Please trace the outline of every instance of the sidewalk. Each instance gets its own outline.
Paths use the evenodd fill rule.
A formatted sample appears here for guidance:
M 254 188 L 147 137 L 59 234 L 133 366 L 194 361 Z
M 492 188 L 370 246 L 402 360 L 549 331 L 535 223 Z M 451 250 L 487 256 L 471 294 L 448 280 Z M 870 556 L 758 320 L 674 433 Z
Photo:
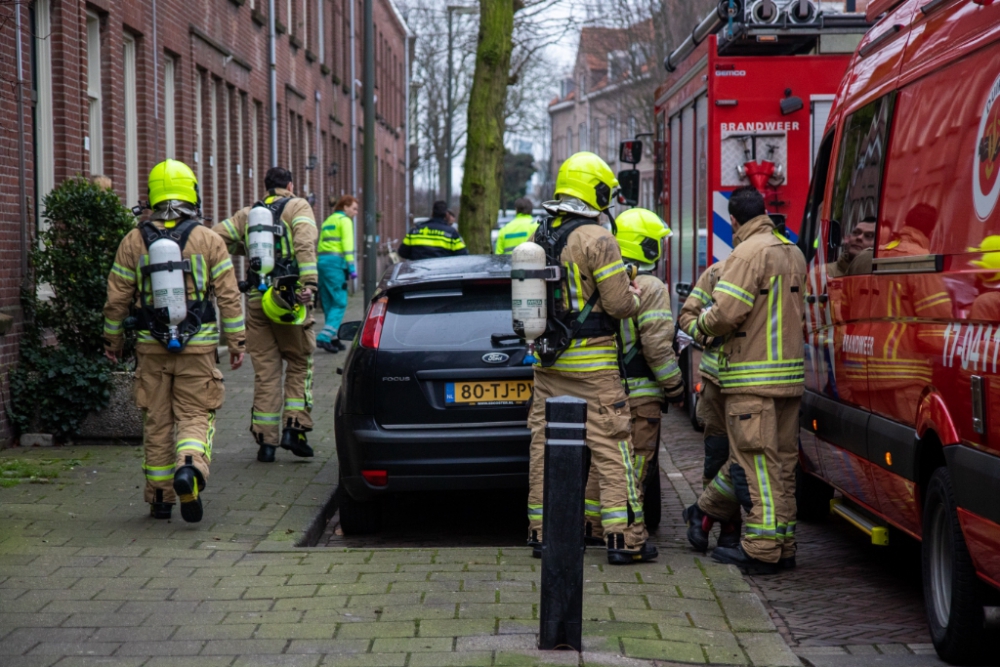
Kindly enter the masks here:
M 0 665 L 7 667 L 91 666 L 150 667 L 248 667 L 254 665 L 318 666 L 641 665 L 685 664 L 800 665 L 739 572 L 693 555 L 671 529 L 660 533 L 661 559 L 655 564 L 609 568 L 600 549 L 586 554 L 585 653 L 536 651 L 539 564 L 524 548 L 340 550 L 296 547 L 326 508 L 337 481 L 332 405 L 341 378 L 334 372 L 345 357 L 318 351 L 316 357 L 314 459 L 297 460 L 280 449 L 276 465 L 259 465 L 248 429 L 252 395 L 251 364 L 235 373 L 225 369 L 228 400 L 219 414 L 212 475 L 205 493 L 205 520 L 199 524 L 153 521 L 142 499 L 141 450 L 133 447 L 93 446 L 0 451 L 0 466 L 17 460 L 21 476 L 47 479 L 16 483 L 17 476 L 0 476 Z M 664 483 L 664 526 L 677 522 L 685 487 Z M 346 319 L 360 318 L 360 299 L 352 299 Z M 664 482 L 680 477 L 666 456 Z

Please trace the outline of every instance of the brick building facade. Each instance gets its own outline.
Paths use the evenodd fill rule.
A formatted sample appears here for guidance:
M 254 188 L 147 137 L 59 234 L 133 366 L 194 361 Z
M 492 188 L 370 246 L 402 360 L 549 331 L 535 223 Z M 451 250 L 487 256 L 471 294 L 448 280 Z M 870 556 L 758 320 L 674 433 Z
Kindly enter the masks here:
M 363 79 L 363 0 L 10 0 L 0 3 L 0 158 L 6 167 L 0 172 L 0 312 L 15 316 L 14 330 L 0 337 L 0 368 L 16 362 L 20 326 L 19 291 L 23 278 L 23 255 L 42 222 L 39 209 L 43 196 L 67 177 L 104 173 L 129 207 L 146 196 L 146 176 L 153 165 L 168 156 L 188 163 L 198 175 L 205 215 L 217 222 L 263 194 L 263 174 L 274 163 L 291 169 L 298 193 L 315 195 L 314 207 L 320 220 L 332 212 L 328 199 L 360 188 L 364 137 L 360 82 L 355 104 L 357 151 L 352 157 L 351 59 L 352 1 L 356 80 Z M 377 125 L 376 132 L 378 221 L 383 261 L 386 241 L 403 238 L 406 225 L 406 154 L 405 137 L 408 30 L 391 0 L 375 0 Z M 276 116 L 272 122 L 268 13 L 273 5 L 275 24 Z M 0 418 L 0 444 L 9 437 L 5 418 Z M 4 381 L 1 399 L 10 401 Z M 272 159 L 272 140 L 276 143 L 277 159 Z

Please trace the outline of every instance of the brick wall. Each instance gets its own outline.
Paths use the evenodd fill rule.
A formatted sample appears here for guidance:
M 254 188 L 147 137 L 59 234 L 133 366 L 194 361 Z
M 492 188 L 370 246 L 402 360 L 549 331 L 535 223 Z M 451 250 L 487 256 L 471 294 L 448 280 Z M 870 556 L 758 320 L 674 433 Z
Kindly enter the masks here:
M 75 175 L 90 176 L 90 154 L 85 146 L 93 133 L 89 122 L 87 12 L 97 15 L 100 26 L 100 85 L 103 173 L 111 178 L 120 197 L 126 196 L 126 105 L 124 43 L 126 33 L 135 40 L 136 148 L 140 198 L 145 198 L 147 171 L 166 156 L 165 56 L 174 58 L 174 157 L 187 163 L 199 174 L 204 213 L 218 221 L 263 193 L 263 174 L 271 164 L 267 0 L 157 0 L 154 37 L 154 0 L 123 3 L 118 0 L 37 0 L 0 6 L 0 157 L 6 168 L 0 171 L 0 311 L 16 317 L 15 330 L 0 339 L 0 366 L 5 368 L 16 361 L 20 327 L 18 293 L 21 282 L 21 215 L 27 215 L 29 236 L 35 235 L 38 198 L 35 189 L 36 164 L 50 164 L 55 184 Z M 298 194 L 314 194 L 317 217 L 321 220 L 332 212 L 328 199 L 351 191 L 353 177 L 361 188 L 363 110 L 357 102 L 358 146 L 356 175 L 350 153 L 350 2 L 355 1 L 357 78 L 362 79 L 362 0 L 274 0 L 279 33 L 276 45 L 278 164 L 292 170 Z M 403 61 L 406 30 L 388 0 L 375 0 L 376 66 L 379 233 L 383 242 L 403 236 L 405 191 L 404 96 L 407 84 Z M 37 84 L 48 74 L 51 84 L 51 156 L 37 155 L 33 113 Z M 18 117 L 16 46 L 19 37 L 23 50 L 24 113 Z M 32 77 L 32 65 L 43 47 L 51 52 L 50 72 Z M 48 35 L 36 34 L 34 19 L 48 7 L 50 20 Z M 4 414 L 0 418 L 0 446 L 11 436 Z M 24 136 L 25 170 L 19 170 L 19 140 Z M 16 11 L 21 11 L 22 32 L 15 31 Z M 5 381 L 0 388 L 4 404 L 9 399 Z M 27 198 L 19 196 L 23 176 Z

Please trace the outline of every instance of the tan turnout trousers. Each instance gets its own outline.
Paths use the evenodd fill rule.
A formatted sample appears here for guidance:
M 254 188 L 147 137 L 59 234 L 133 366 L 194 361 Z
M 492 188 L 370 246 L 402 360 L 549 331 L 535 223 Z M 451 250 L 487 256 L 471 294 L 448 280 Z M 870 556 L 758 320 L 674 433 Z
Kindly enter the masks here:
M 259 444 L 278 445 L 282 428 L 291 427 L 309 431 L 314 426 L 311 416 L 313 369 L 313 353 L 316 346 L 311 313 L 303 326 L 277 324 L 265 316 L 261 306 L 261 300 L 250 301 L 247 311 L 247 347 L 254 370 L 254 398 L 251 430 Z M 281 382 L 284 362 L 284 383 Z
M 538 541 L 542 541 L 543 509 L 545 399 L 562 395 L 574 396 L 588 401 L 587 424 L 587 444 L 591 451 L 592 469 L 597 471 L 601 521 L 604 533 L 624 533 L 626 548 L 640 548 L 647 536 L 643 521 L 641 488 L 637 486 L 630 437 L 630 410 L 619 372 L 615 370 L 564 373 L 536 368 L 534 375 L 534 395 L 528 425 L 532 432 L 530 452 L 529 493 L 528 502 L 529 531 L 536 533 Z M 630 510 L 634 520 L 629 521 Z
M 729 472 L 731 464 L 737 464 L 744 472 L 752 506 L 749 511 L 742 545 L 748 556 L 770 563 L 796 555 L 794 534 L 796 522 L 795 485 L 800 397 L 775 398 L 743 394 L 727 394 L 726 399 L 727 430 L 730 443 L 730 459 L 699 498 L 698 506 L 707 514 L 719 520 L 731 520 L 740 516 L 740 503 L 737 499 L 736 488 Z
M 658 474 L 658 471 L 651 469 L 659 442 L 661 417 L 661 408 L 659 403 L 648 403 L 631 408 L 631 431 L 633 447 L 633 467 L 636 478 L 635 483 L 639 498 L 640 510 L 642 510 L 644 483 L 648 474 Z M 604 532 L 601 520 L 600 476 L 592 459 L 585 496 L 585 516 L 587 536 L 603 539 Z
M 215 426 L 215 411 L 223 405 L 225 393 L 222 374 L 216 367 L 214 350 L 208 354 L 172 354 L 165 351 L 161 354 L 140 352 L 137 356 L 134 391 L 136 403 L 143 413 L 144 468 L 146 479 L 144 498 L 147 503 L 157 502 L 156 491 L 162 491 L 162 502 L 171 503 L 177 502 L 173 488 L 174 469 L 183 465 L 188 455 L 207 483 Z
M 704 437 L 706 462 L 705 467 L 706 471 L 723 462 L 729 456 L 724 452 L 715 451 L 721 447 L 729 448 L 721 441 L 727 438 L 727 433 L 725 411 L 725 396 L 721 391 L 717 383 L 703 374 L 700 395 L 696 411 L 698 419 L 704 423 Z M 712 473 L 703 473 L 703 488 L 708 486 L 712 480 Z

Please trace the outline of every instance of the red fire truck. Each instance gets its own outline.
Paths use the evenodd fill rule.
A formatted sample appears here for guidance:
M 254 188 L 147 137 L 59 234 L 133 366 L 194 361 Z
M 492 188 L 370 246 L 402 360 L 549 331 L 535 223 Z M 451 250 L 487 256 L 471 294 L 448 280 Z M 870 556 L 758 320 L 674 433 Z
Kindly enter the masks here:
M 798 239 L 813 163 L 835 94 L 856 47 L 870 25 L 863 14 L 826 14 L 806 0 L 794 0 L 781 6 L 762 0 L 743 5 L 724 0 L 664 62 L 669 74 L 656 93 L 656 167 L 660 186 L 659 212 L 673 230 L 665 265 L 665 276 L 674 288 L 673 303 L 676 313 L 685 295 L 706 266 L 727 257 L 732 250 L 732 231 L 727 210 L 729 194 L 737 187 L 752 184 L 764 193 L 769 213 L 784 225 L 789 238 Z M 698 351 L 682 354 L 681 364 L 689 390 L 688 411 L 695 422 Z
M 1000 343 L 1000 4 L 989 0 L 873 0 L 867 15 L 877 21 L 858 47 L 831 109 L 829 127 L 819 140 L 811 188 L 800 228 L 800 246 L 810 263 L 806 299 L 805 392 L 802 403 L 800 463 L 805 473 L 798 481 L 799 516 L 824 511 L 835 487 L 845 496 L 839 511 L 874 536 L 887 524 L 922 541 L 924 595 L 931 637 L 940 656 L 951 663 L 1000 664 Z

